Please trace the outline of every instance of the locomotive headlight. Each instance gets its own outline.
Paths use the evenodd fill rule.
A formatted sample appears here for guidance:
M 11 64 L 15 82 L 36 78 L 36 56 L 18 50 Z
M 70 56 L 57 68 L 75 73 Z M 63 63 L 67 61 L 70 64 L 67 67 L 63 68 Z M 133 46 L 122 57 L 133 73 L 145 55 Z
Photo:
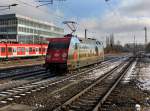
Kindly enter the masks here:
M 67 57 L 67 53 L 63 53 L 62 56 L 63 58 Z

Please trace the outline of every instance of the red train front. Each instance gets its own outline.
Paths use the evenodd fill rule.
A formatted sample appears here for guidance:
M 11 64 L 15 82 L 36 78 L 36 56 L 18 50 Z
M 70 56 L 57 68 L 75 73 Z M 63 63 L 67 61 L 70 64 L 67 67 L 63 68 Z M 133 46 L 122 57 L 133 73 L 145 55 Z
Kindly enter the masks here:
M 62 38 L 55 38 L 49 39 L 49 43 L 50 42 L 47 50 L 46 59 L 46 64 L 45 64 L 47 69 L 57 70 L 58 69 L 62 69 L 66 70 L 67 69 L 67 65 L 68 51 L 71 37 L 66 37 Z

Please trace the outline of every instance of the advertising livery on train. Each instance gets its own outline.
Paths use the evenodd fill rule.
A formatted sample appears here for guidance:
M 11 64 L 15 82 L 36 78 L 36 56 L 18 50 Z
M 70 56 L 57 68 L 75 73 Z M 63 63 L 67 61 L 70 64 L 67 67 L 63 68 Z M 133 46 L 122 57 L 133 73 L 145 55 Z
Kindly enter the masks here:
M 66 70 L 72 70 L 92 64 L 102 61 L 103 61 L 104 58 L 103 43 L 95 39 L 91 39 L 87 38 L 88 39 L 80 38 L 79 38 L 70 34 L 67 35 L 61 38 L 51 38 L 49 39 L 49 43 L 46 56 L 45 63 L 46 68 L 52 70 L 57 70 L 61 69 Z

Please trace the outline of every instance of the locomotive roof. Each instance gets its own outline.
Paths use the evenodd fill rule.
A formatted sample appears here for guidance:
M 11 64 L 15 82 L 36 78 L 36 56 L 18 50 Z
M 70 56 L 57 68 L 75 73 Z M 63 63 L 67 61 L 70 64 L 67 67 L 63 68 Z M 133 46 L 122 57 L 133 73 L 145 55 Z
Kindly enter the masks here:
M 79 41 L 82 43 L 86 43 L 93 44 L 102 45 L 103 43 L 95 39 L 90 38 L 84 39 L 86 38 L 79 38 Z
M 68 34 L 63 37 L 59 38 L 49 38 L 48 41 L 54 41 L 52 42 L 57 41 L 66 41 L 67 39 L 67 41 L 71 39 L 73 37 L 74 37 L 78 38 L 81 43 L 86 43 L 93 44 L 102 45 L 103 43 L 102 42 L 97 40 L 98 39 L 90 38 L 80 38 L 76 36 L 70 35 L 72 34 Z

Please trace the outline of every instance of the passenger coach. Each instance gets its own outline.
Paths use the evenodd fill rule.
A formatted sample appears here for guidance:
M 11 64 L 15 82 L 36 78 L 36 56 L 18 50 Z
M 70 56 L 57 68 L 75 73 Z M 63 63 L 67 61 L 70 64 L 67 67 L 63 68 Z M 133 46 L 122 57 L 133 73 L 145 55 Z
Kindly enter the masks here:
M 72 70 L 85 66 L 100 62 L 104 60 L 104 54 L 103 47 L 103 43 L 95 39 L 89 39 L 80 38 L 73 36 L 69 34 L 64 37 L 60 38 L 51 38 L 49 39 L 49 43 L 46 56 L 45 65 L 47 69 L 53 70 L 57 70 L 61 69 L 66 70 Z
M 47 47 L 47 45 L 45 44 L 23 44 L 7 43 L 0 43 L 0 59 L 11 58 L 13 58 L 20 57 L 18 58 L 23 57 L 31 57 L 46 55 Z

